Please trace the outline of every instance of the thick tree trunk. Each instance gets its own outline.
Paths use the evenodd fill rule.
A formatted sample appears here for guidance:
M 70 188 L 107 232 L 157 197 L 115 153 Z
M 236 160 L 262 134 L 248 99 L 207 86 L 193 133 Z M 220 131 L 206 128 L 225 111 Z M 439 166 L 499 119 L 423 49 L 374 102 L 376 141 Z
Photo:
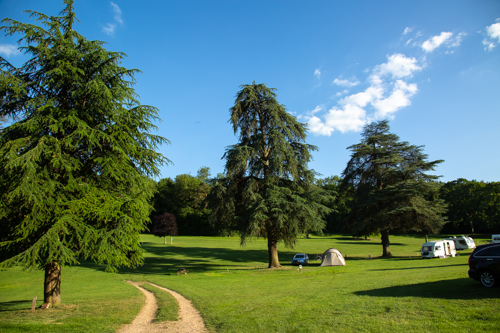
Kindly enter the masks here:
M 269 264 L 268 268 L 277 268 L 281 267 L 278 256 L 277 243 L 278 243 L 275 237 L 272 232 L 273 231 L 268 231 L 268 248 Z
M 52 304 L 52 305 L 61 303 L 61 291 L 60 287 L 61 283 L 61 269 L 57 262 L 53 261 L 45 266 L 44 296 L 44 304 Z
M 391 257 L 390 245 L 389 236 L 389 231 L 387 230 L 382 230 L 381 233 L 381 238 L 383 249 L 383 257 Z

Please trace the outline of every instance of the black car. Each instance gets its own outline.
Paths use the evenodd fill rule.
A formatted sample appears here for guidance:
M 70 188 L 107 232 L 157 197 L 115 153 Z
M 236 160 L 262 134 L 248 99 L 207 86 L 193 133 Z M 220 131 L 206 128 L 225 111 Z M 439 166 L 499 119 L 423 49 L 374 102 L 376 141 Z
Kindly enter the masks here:
M 500 283 L 500 243 L 491 243 L 484 245 L 478 246 L 472 253 L 469 258 L 469 269 L 468 273 L 469 277 L 479 281 L 484 287 L 488 287 L 498 286 Z

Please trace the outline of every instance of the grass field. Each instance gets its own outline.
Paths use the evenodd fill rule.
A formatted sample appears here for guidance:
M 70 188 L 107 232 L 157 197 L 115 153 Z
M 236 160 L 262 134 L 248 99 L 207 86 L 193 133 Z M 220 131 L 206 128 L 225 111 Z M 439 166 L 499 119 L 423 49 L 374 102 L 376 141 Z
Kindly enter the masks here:
M 164 245 L 162 238 L 143 235 L 143 246 L 148 252 L 144 266 L 134 270 L 122 270 L 117 274 L 105 273 L 100 265 L 84 263 L 80 266 L 62 268 L 62 307 L 30 313 L 32 297 L 38 296 L 40 306 L 43 297 L 42 272 L 36 271 L 27 273 L 15 268 L 0 272 L 0 332 L 115 332 L 123 323 L 129 323 L 139 311 L 144 301 L 142 293 L 123 280 L 149 281 L 176 291 L 189 298 L 200 311 L 210 331 L 217 332 L 454 332 L 499 332 L 500 288 L 486 289 L 467 277 L 467 260 L 471 251 L 461 251 L 461 255 L 454 258 L 425 260 L 419 258 L 419 249 L 424 240 L 419 236 L 391 236 L 391 251 L 395 257 L 390 259 L 378 258 L 382 250 L 379 239 L 355 240 L 348 236 L 338 235 L 301 239 L 294 250 L 278 248 L 282 269 L 267 270 L 266 240 L 258 239 L 241 248 L 238 238 L 200 237 L 176 237 L 173 244 Z M 314 256 L 331 247 L 339 249 L 346 257 L 346 267 L 320 267 Z M 303 268 L 301 274 L 289 263 L 296 252 L 308 252 L 312 264 Z M 177 276 L 175 271 L 184 266 L 190 274 Z M 483 243 L 488 238 L 475 236 L 476 245 Z

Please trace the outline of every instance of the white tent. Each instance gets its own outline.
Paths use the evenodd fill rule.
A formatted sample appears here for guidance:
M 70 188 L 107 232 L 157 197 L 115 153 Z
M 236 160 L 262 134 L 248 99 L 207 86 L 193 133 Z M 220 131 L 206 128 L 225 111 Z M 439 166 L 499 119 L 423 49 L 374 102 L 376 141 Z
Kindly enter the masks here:
M 322 257 L 322 261 L 320 266 L 345 266 L 345 261 L 341 253 L 337 249 L 331 248 L 324 252 L 323 256 Z

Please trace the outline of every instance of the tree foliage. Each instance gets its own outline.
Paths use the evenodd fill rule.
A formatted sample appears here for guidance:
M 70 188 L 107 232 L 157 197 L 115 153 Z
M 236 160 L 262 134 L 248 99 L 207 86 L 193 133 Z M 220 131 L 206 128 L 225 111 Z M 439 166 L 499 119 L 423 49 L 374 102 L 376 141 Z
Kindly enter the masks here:
M 134 76 L 138 71 L 120 66 L 124 53 L 106 51 L 101 41 L 89 41 L 74 30 L 75 16 L 72 0 L 64 0 L 64 8 L 58 17 L 31 11 L 27 11 L 40 25 L 22 23 L 9 19 L 2 20 L 7 25 L 1 28 L 9 35 L 21 34 L 21 50 L 32 57 L 18 69 L 0 56 L 0 115 L 17 120 L 0 132 L 0 249 L 2 266 L 19 265 L 29 268 L 45 268 L 47 279 L 44 286 L 50 289 L 45 302 L 60 302 L 58 286 L 52 288 L 48 281 L 60 279 L 60 266 L 77 263 L 80 257 L 107 264 L 107 269 L 112 271 L 121 266 L 134 267 L 144 262 L 138 234 L 145 229 L 152 208 L 149 201 L 153 194 L 154 184 L 148 177 L 159 174 L 158 165 L 170 161 L 156 151 L 157 146 L 168 141 L 162 137 L 148 134 L 157 119 L 157 108 L 140 104 L 134 89 Z
M 332 211 L 325 216 L 326 225 L 325 230 L 329 233 L 337 233 L 349 231 L 346 227 L 344 223 L 350 213 L 353 202 L 352 191 L 342 191 L 342 179 L 338 176 L 332 176 L 316 180 L 316 184 L 325 190 L 336 194 L 335 199 L 331 207 Z
M 496 232 L 500 229 L 500 182 L 469 181 L 466 179 L 461 178 L 454 181 L 445 183 L 440 189 L 440 196 L 448 205 L 448 210 L 447 215 L 450 222 L 445 226 L 444 231 L 451 233 L 462 233 L 460 234 Z
M 308 169 L 308 163 L 311 159 L 311 153 L 316 147 L 305 143 L 306 127 L 286 111 L 285 107 L 276 100 L 275 90 L 254 82 L 250 85 L 243 85 L 237 94 L 234 106 L 230 108 L 230 122 L 233 126 L 234 133 L 239 136 L 239 142 L 227 148 L 223 157 L 226 161 L 225 170 L 225 178 L 217 180 L 209 196 L 214 221 L 221 224 L 223 229 L 234 229 L 239 230 L 242 244 L 250 237 L 266 237 L 268 242 L 269 267 L 279 267 L 277 244 L 282 240 L 287 247 L 294 247 L 299 234 L 311 231 L 321 232 L 324 226 L 323 216 L 330 210 L 327 206 L 333 198 L 320 188 L 314 185 L 314 171 Z
M 155 210 L 153 214 L 156 216 L 165 213 L 171 213 L 176 217 L 180 235 L 196 235 L 209 236 L 215 233 L 209 222 L 209 218 L 210 210 L 207 206 L 206 198 L 210 190 L 210 185 L 205 182 L 205 178 L 196 177 L 186 174 L 176 176 L 175 180 L 168 178 L 160 180 L 157 185 L 157 191 L 154 198 L 154 206 Z M 203 168 L 199 170 L 208 171 Z
M 352 152 L 351 157 L 343 173 L 343 190 L 352 191 L 354 203 L 348 219 L 348 226 L 357 235 L 381 234 L 383 249 L 383 256 L 390 256 L 389 236 L 390 232 L 419 232 L 426 234 L 438 232 L 446 221 L 442 215 L 446 212 L 443 200 L 436 197 L 440 184 L 435 181 L 439 176 L 426 174 L 434 169 L 443 160 L 427 161 L 427 155 L 423 153 L 423 146 L 416 146 L 400 141 L 398 136 L 389 132 L 388 121 L 380 121 L 365 126 L 361 143 L 348 147 Z
M 155 217 L 152 222 L 151 231 L 152 234 L 159 237 L 164 237 L 164 244 L 166 244 L 166 236 L 177 236 L 177 224 L 176 219 L 174 215 L 169 213 L 165 213 Z

